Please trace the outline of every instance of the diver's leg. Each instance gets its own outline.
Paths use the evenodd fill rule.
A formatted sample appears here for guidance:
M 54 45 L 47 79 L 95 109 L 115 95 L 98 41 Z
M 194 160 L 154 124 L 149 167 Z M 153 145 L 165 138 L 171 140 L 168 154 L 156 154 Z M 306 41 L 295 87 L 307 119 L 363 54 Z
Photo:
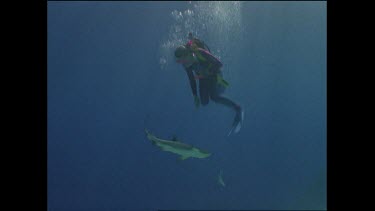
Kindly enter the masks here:
M 215 102 L 221 104 L 222 104 L 230 108 L 231 108 L 237 112 L 241 111 L 241 107 L 237 104 L 231 100 L 225 97 L 219 95 L 213 94 L 215 95 L 211 95 L 211 99 Z
M 200 79 L 199 82 L 199 90 L 200 100 L 202 105 L 207 105 L 209 102 L 209 84 L 207 79 Z
M 240 127 L 239 127 L 238 126 L 241 121 L 242 123 L 243 115 L 243 111 L 240 105 L 237 104 L 228 98 L 221 96 L 224 90 L 217 87 L 216 81 L 212 80 L 210 86 L 210 97 L 214 102 L 219 103 L 233 109 L 236 113 L 233 121 L 232 126 L 234 126 L 234 128 L 239 128 L 234 131 L 237 132 L 238 132 Z
M 226 88 L 217 84 L 216 79 L 212 78 L 207 81 L 208 87 L 209 95 L 212 100 L 217 103 L 222 104 L 228 107 L 233 109 L 237 112 L 241 111 L 241 107 L 237 104 L 231 100 L 225 97 L 221 96 L 225 89 Z
M 212 95 L 211 98 L 214 102 L 219 103 L 231 108 L 235 111 L 235 116 L 232 123 L 233 129 L 235 132 L 236 133 L 240 130 L 241 126 L 241 121 L 242 123 L 244 114 L 242 109 L 240 105 L 237 104 L 231 100 L 225 97 L 218 95 L 214 94 L 216 95 Z

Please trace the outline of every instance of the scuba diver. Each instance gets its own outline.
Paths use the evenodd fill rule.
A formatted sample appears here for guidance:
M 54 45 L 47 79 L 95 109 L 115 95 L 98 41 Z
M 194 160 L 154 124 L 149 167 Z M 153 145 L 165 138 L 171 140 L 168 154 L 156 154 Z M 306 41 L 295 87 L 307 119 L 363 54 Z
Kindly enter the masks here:
M 244 115 L 243 110 L 240 105 L 225 97 L 221 96 L 224 91 L 229 85 L 223 78 L 223 75 L 221 70 L 222 64 L 220 60 L 210 53 L 210 50 L 204 42 L 192 36 L 192 32 L 188 34 L 189 41 L 184 45 L 178 46 L 174 53 L 178 64 L 182 64 L 188 76 L 194 100 L 195 106 L 199 107 L 200 104 L 204 106 L 208 104 L 210 99 L 215 102 L 226 106 L 233 109 L 236 113 L 231 129 L 228 136 L 233 132 L 236 133 L 240 130 Z M 199 84 L 199 98 L 197 92 L 197 80 Z

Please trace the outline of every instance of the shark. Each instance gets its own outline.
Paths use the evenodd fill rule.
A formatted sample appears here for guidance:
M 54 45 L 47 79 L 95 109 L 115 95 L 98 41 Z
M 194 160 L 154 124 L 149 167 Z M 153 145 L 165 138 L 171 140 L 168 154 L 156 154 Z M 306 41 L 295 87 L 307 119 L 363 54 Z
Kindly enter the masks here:
M 222 175 L 222 170 L 220 170 L 218 177 L 217 175 L 217 180 L 218 184 L 222 186 L 223 187 L 225 187 L 226 186 L 223 180 Z
M 189 158 L 201 158 L 199 159 L 210 157 L 211 153 L 188 144 L 184 143 L 179 140 L 174 136 L 171 140 L 164 140 L 159 138 L 152 134 L 146 129 L 145 130 L 146 135 L 149 140 L 150 140 L 152 144 L 157 146 L 163 151 L 165 151 L 173 153 L 179 155 L 181 160 L 185 160 Z

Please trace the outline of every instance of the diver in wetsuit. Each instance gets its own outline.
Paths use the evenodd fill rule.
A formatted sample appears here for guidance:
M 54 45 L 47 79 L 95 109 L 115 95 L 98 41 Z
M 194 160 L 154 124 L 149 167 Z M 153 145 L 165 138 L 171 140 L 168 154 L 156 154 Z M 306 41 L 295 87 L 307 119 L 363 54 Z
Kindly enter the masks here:
M 223 79 L 221 70 L 222 64 L 216 57 L 209 52 L 209 48 L 200 40 L 192 37 L 191 33 L 189 33 L 189 39 L 190 39 L 186 45 L 179 46 L 175 51 L 176 62 L 182 64 L 188 76 L 196 107 L 199 107 L 200 104 L 207 105 L 210 99 L 215 102 L 226 106 L 233 109 L 236 113 L 232 126 L 232 130 L 227 134 L 230 135 L 234 131 L 235 133 L 239 131 L 241 127 L 241 123 L 244 115 L 243 110 L 240 105 L 221 95 L 229 84 Z M 197 92 L 197 80 L 199 84 L 199 98 Z

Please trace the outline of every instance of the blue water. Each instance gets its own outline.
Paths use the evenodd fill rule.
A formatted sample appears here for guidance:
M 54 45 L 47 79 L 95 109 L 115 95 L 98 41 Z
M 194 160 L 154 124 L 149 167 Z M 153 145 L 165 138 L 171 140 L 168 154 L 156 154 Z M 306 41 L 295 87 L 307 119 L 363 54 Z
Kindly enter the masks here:
M 326 209 L 326 6 L 326 2 L 85 2 L 48 2 L 48 209 L 53 211 L 195 209 Z M 186 75 L 182 67 L 173 60 L 173 48 L 185 42 L 189 30 L 205 41 L 224 64 L 223 70 L 225 79 L 231 84 L 224 94 L 245 108 L 245 119 L 241 132 L 227 137 L 234 115 L 232 110 L 214 103 L 196 109 Z M 147 140 L 144 133 L 145 127 L 161 138 L 170 139 L 174 134 L 183 141 L 211 152 L 211 157 L 204 159 L 188 159 L 180 162 L 177 155 L 161 151 Z M 216 177 L 222 169 L 225 188 L 218 185 Z

